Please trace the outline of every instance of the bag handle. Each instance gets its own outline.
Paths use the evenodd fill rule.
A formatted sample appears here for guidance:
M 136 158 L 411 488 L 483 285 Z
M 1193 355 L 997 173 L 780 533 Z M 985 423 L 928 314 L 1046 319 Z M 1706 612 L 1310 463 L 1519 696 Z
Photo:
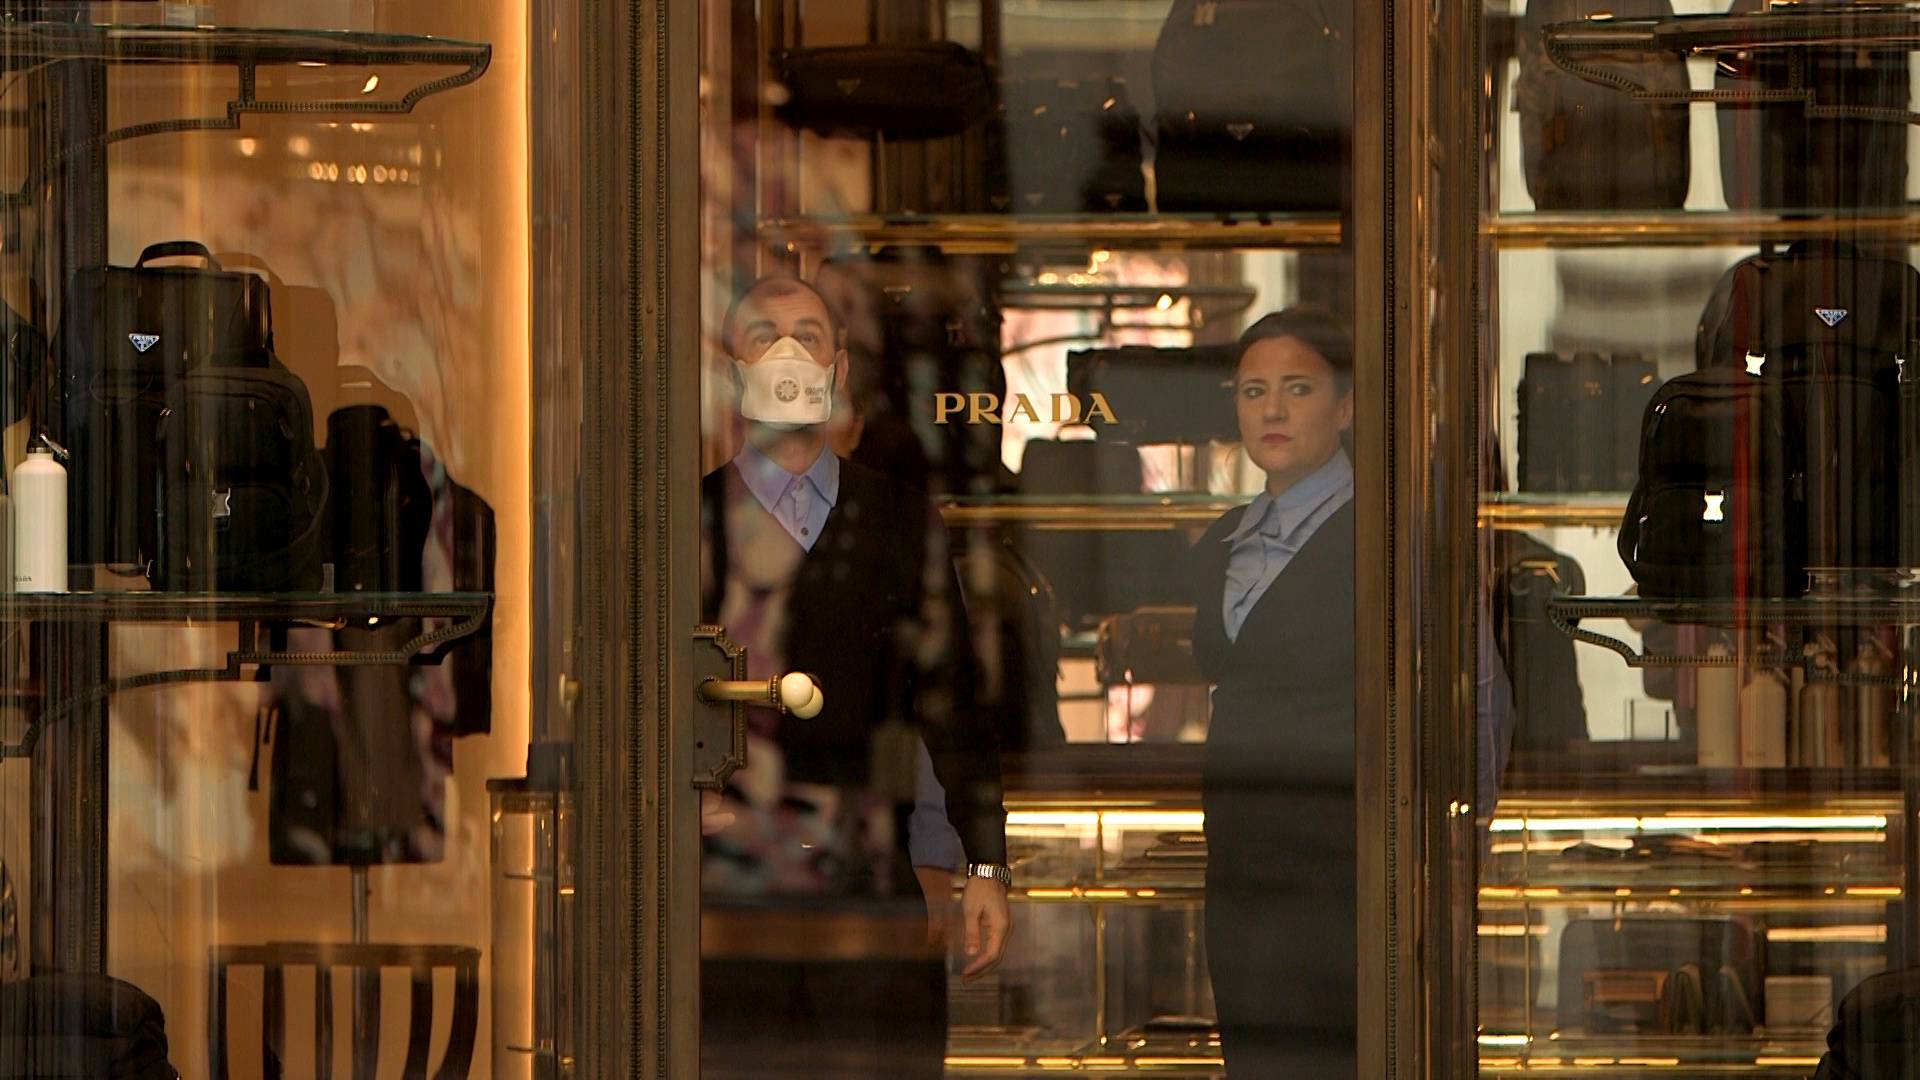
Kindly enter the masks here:
M 223 269 L 208 247 L 196 241 L 186 240 L 174 240 L 161 242 L 150 245 L 143 250 L 135 263 L 136 267 L 145 266 L 149 261 L 165 258 L 201 258 L 211 269 L 218 270 Z

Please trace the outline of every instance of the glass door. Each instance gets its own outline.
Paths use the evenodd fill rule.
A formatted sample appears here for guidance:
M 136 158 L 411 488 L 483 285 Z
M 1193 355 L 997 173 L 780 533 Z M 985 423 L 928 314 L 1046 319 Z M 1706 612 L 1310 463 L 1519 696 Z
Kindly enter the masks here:
M 698 557 L 668 569 L 698 612 L 683 714 L 703 839 L 675 857 L 674 874 L 698 874 L 699 1072 L 707 1077 L 1006 1077 L 1081 1071 L 1187 1077 L 1352 1076 L 1358 1047 L 1355 639 L 1359 499 L 1379 482 L 1355 469 L 1356 447 L 1380 442 L 1378 347 L 1356 339 L 1352 186 L 1354 15 L 1347 1 L 1140 0 L 827 4 L 699 5 L 699 199 L 672 207 L 674 227 L 699 236 L 698 280 L 667 283 L 698 314 L 699 488 L 670 493 L 677 513 L 698 516 Z

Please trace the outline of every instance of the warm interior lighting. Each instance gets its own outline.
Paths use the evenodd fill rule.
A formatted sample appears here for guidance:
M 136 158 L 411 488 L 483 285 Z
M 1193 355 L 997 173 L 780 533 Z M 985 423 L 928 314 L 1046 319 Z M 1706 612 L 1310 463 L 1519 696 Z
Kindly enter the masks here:
M 947 1056 L 944 1063 L 949 1067 L 960 1068 L 1024 1068 L 1027 1063 L 1025 1057 L 982 1056 Z
M 1543 925 L 1528 926 L 1521 924 L 1482 924 L 1477 927 L 1477 935 L 1485 937 L 1502 937 L 1547 936 L 1548 928 Z M 1485 1036 L 1481 1041 L 1485 1044 Z
M 1529 1036 L 1525 1034 L 1516 1034 L 1494 1035 L 1483 1034 L 1478 1037 L 1478 1044 L 1484 1047 L 1524 1047 L 1531 1041 Z
M 378 74 L 370 74 L 360 90 L 363 95 L 373 93 L 379 86 L 380 80 Z
M 244 137 L 238 140 L 238 151 L 244 157 L 252 158 L 257 152 L 258 146 L 257 139 L 250 137 Z
M 1200 811 L 1147 811 L 1116 810 L 1100 812 L 1100 819 L 1104 826 L 1123 829 L 1150 829 L 1200 831 L 1204 825 L 1204 813 Z
M 1851 886 L 1846 889 L 1846 894 L 1850 896 L 1877 897 L 1896 898 L 1902 895 L 1902 887 L 1894 886 Z
M 1599 831 L 1682 832 L 1709 831 L 1798 830 L 1828 833 L 1837 830 L 1885 830 L 1888 819 L 1883 815 L 1735 815 L 1559 818 L 1495 818 L 1489 827 L 1492 832 L 1525 832 L 1538 833 Z
M 1619 1063 L 1624 1066 L 1657 1067 L 1677 1067 L 1680 1063 L 1679 1058 L 1622 1058 Z
M 1140 1057 L 1135 1060 L 1135 1064 L 1142 1067 L 1224 1067 L 1225 1061 L 1223 1057 Z
M 1796 1067 L 1817 1067 L 1820 1063 L 1820 1057 L 1786 1056 L 1763 1056 L 1755 1057 L 1754 1062 L 1755 1066 Z

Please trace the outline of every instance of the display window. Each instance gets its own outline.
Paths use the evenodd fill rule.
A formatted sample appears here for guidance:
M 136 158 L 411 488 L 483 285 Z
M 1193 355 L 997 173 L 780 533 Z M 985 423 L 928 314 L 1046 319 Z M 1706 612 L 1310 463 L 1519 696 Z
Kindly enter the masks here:
M 1634 1075 L 1867 1076 L 1908 1069 L 1920 1037 L 1902 1012 L 1915 984 L 1915 768 L 1910 682 L 1915 518 L 1914 314 L 1912 56 L 1920 37 L 1912 8 L 1845 4 L 1528 2 L 1484 5 L 1478 26 L 1479 229 L 1472 358 L 1478 375 L 1476 601 L 1480 611 L 1477 749 L 1471 837 L 1455 833 L 1456 851 L 1477 867 L 1455 895 L 1477 946 L 1477 1002 L 1449 1031 L 1476 1042 L 1478 1075 Z
M 506 1075 L 535 1049 L 506 1037 L 493 992 L 504 970 L 492 940 L 496 825 L 488 781 L 525 773 L 528 746 L 530 473 L 526 11 L 521 4 L 7 3 L 0 15 L 0 269 L 6 476 L 0 562 L 0 1071 L 22 1076 Z

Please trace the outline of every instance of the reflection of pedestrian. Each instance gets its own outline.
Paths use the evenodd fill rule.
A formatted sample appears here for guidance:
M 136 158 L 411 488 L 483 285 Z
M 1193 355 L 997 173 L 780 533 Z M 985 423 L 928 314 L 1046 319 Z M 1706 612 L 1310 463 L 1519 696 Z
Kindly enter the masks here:
M 939 1008 L 943 958 L 928 950 L 832 958 L 811 953 L 830 943 L 807 930 L 806 915 L 886 911 L 900 898 L 916 903 L 920 891 L 903 842 L 920 778 L 922 742 L 969 863 L 961 929 L 972 977 L 997 964 L 1009 926 L 998 754 L 990 727 L 975 720 L 968 629 L 940 522 L 926 496 L 832 452 L 826 430 L 848 369 L 833 315 L 814 289 L 788 276 L 756 282 L 731 312 L 722 331 L 739 380 L 748 442 L 736 458 L 703 481 L 703 614 L 744 643 L 755 678 L 793 669 L 811 673 L 821 685 L 826 707 L 814 720 L 798 721 L 753 709 L 749 763 L 717 812 L 704 872 L 710 901 L 744 893 L 813 896 L 778 909 L 800 935 L 783 952 L 796 959 L 709 962 L 703 982 L 708 1069 L 715 1076 L 791 1076 L 797 1060 L 840 1077 L 939 1077 L 946 1035 Z M 837 949 L 860 948 L 886 936 L 875 922 Z
M 1195 656 L 1215 690 L 1202 791 L 1208 851 L 1206 910 L 1207 950 L 1229 1075 L 1234 1077 L 1353 1076 L 1356 1062 L 1353 470 L 1343 442 L 1352 420 L 1350 337 L 1332 315 L 1299 307 L 1259 319 L 1244 335 L 1234 388 L 1245 452 L 1267 475 L 1265 492 L 1219 519 L 1197 544 Z

